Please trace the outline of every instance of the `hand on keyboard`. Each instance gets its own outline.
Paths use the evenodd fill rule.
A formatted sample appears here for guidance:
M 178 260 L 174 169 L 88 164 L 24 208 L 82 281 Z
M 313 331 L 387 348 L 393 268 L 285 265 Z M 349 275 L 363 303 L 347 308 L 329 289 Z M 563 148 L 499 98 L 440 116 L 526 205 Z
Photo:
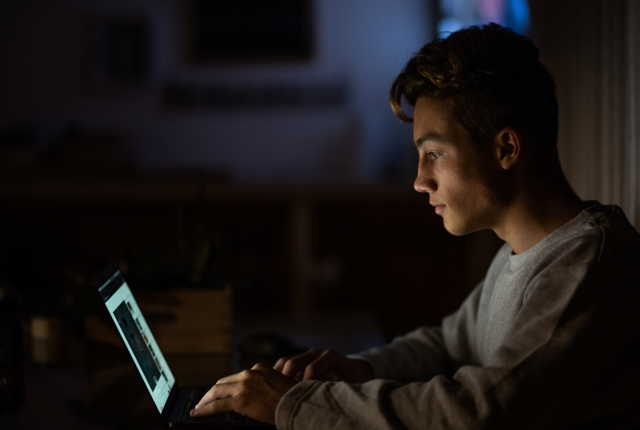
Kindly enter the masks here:
M 235 412 L 257 420 L 271 424 L 275 424 L 275 411 L 280 400 L 297 382 L 294 378 L 290 378 L 275 370 L 263 364 L 259 363 L 251 369 L 221 379 L 207 392 L 191 412 L 191 417 L 199 417 L 208 416 L 223 412 Z

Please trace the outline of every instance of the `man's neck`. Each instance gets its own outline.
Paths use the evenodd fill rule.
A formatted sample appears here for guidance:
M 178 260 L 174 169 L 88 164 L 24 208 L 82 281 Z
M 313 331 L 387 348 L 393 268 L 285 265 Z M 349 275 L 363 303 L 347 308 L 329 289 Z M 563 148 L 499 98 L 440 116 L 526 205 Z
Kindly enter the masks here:
M 509 243 L 516 254 L 522 253 L 538 243 L 547 236 L 577 216 L 587 205 L 575 194 L 566 181 L 552 183 L 548 186 L 536 188 L 532 191 L 519 193 L 506 210 L 501 223 L 494 230 L 499 237 Z

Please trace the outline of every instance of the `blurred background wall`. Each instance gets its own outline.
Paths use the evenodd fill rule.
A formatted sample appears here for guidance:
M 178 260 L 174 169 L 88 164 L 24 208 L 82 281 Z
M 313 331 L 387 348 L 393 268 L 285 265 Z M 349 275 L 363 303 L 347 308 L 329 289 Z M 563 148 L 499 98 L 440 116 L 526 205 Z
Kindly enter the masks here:
M 402 158 L 402 148 L 412 132 L 393 117 L 387 103 L 389 86 L 410 55 L 434 35 L 432 7 L 424 0 L 409 0 L 397 4 L 386 1 L 309 1 L 311 42 L 309 55 L 291 59 L 247 58 L 211 61 L 188 58 L 194 14 L 186 1 L 52 1 L 6 1 L 0 21 L 3 35 L 0 47 L 3 66 L 0 71 L 1 110 L 0 129 L 22 126 L 34 132 L 38 145 L 46 145 L 53 135 L 70 126 L 119 132 L 127 136 L 136 165 L 146 168 L 206 167 L 224 170 L 237 182 L 261 182 L 376 181 Z M 231 90 L 230 98 L 242 99 L 238 91 L 244 87 L 260 91 L 270 87 L 292 91 L 331 88 L 338 92 L 334 103 L 317 100 L 278 106 L 263 106 L 249 101 L 237 104 L 221 102 L 213 106 L 177 107 L 166 99 L 167 86 L 176 82 L 203 90 L 212 85 Z M 139 20 L 140 35 L 123 32 L 123 46 L 140 44 L 144 59 L 142 76 L 134 82 L 114 82 L 103 76 L 110 46 L 119 42 L 99 39 L 113 20 Z

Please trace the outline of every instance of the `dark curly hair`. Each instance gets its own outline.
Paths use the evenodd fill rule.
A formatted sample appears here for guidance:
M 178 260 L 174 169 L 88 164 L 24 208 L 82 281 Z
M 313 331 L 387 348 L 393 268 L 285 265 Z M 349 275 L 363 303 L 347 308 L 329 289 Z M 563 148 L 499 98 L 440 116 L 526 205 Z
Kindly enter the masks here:
M 402 121 L 414 122 L 403 110 L 402 99 L 414 107 L 418 98 L 425 97 L 439 100 L 452 99 L 452 104 L 448 116 L 449 120 L 460 124 L 478 149 L 490 143 L 498 132 L 509 125 L 534 142 L 534 151 L 543 157 L 557 155 L 558 107 L 553 76 L 539 60 L 539 52 L 530 39 L 495 23 L 484 25 L 467 27 L 452 33 L 446 38 L 436 37 L 409 60 L 405 68 L 395 79 L 390 92 L 390 101 L 393 111 Z

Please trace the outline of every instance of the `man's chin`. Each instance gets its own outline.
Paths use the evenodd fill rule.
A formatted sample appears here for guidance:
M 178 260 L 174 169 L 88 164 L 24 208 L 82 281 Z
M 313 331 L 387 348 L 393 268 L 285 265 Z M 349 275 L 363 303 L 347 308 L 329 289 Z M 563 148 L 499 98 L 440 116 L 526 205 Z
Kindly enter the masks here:
M 443 225 L 446 231 L 453 235 L 458 236 L 461 234 L 458 234 L 452 223 L 447 221 L 447 217 L 446 219 L 443 215 Z
M 454 230 L 451 230 L 446 228 L 447 231 L 451 234 L 455 236 L 462 236 L 467 234 L 467 232 L 462 232 Z
M 466 235 L 475 231 L 465 227 L 464 225 L 457 224 L 454 222 L 448 221 L 447 218 L 443 217 L 443 221 L 444 227 L 449 233 L 455 236 L 461 236 Z

